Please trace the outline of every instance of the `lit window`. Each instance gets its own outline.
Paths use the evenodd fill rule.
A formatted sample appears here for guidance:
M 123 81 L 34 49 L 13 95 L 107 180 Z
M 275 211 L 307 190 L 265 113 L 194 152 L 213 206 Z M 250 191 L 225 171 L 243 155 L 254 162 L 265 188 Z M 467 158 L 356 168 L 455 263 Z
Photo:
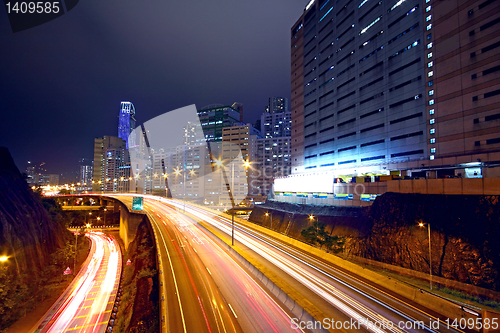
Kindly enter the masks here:
M 431 72 L 428 72 L 428 77 L 432 77 L 433 75 L 433 71 L 429 71 Z
M 431 10 L 431 6 L 430 5 L 426 7 L 426 12 L 429 12 Z
M 377 18 L 367 26 L 363 29 L 361 30 L 360 35 L 364 33 L 376 23 L 381 20 L 381 16 L 380 16 Z
M 433 118 L 434 119 L 430 119 L 429 123 L 430 121 L 430 124 L 434 124 L 435 123 L 435 119 Z
M 428 68 L 432 67 L 433 65 L 433 61 L 432 61 L 428 63 Z
M 428 3 L 432 0 L 426 0 L 426 3 Z
M 434 160 L 435 156 L 433 155 L 431 155 L 430 158 L 430 160 Z
M 435 114 L 435 109 L 430 109 L 429 112 L 430 116 L 431 115 Z
M 428 24 L 426 30 L 427 28 L 427 32 L 428 31 L 432 29 L 432 24 Z
M 426 20 L 427 22 L 431 20 L 432 19 L 432 15 L 428 15 L 426 18 Z
M 434 99 L 430 99 L 432 100 L 429 100 L 429 105 L 434 105 Z
M 430 90 L 429 92 L 429 96 L 435 95 L 434 94 L 434 90 Z
M 436 153 L 436 148 L 431 148 L 431 153 Z
M 426 37 L 427 41 L 428 40 L 432 38 L 432 34 L 428 34 Z
M 432 80 L 428 82 L 428 86 L 433 86 L 433 80 Z
M 430 141 L 431 144 L 433 144 L 437 141 L 436 140 L 435 138 L 431 138 Z
M 430 58 L 432 58 L 433 54 L 431 51 L 430 53 L 428 53 L 427 57 Z
M 429 49 L 433 47 L 433 43 L 432 42 L 427 44 L 427 49 Z
M 430 130 L 430 134 L 435 134 L 435 132 L 436 132 L 434 128 L 433 128 L 431 129 Z

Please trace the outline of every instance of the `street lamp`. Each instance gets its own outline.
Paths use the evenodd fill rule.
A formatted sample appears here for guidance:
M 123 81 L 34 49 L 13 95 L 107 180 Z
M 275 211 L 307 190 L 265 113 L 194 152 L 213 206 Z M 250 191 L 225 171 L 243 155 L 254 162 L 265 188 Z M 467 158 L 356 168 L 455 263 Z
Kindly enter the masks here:
M 430 277 L 430 290 L 432 290 L 432 265 L 431 246 L 431 236 L 430 223 L 427 223 L 428 229 L 428 233 L 429 251 L 429 259 Z M 425 224 L 423 222 L 419 222 L 419 224 L 417 224 L 421 227 L 424 227 Z
M 231 182 L 231 186 L 228 190 L 232 208 L 231 207 L 232 225 L 232 233 L 231 237 L 232 241 L 232 246 L 234 246 L 234 197 L 233 193 L 234 187 L 234 163 L 231 164 L 232 177 Z M 227 181 L 227 176 L 223 167 L 223 162 L 220 158 L 215 160 L 215 165 L 220 168 L 222 168 L 222 173 L 224 181 L 227 187 L 228 182 Z
M 6 256 L 1 256 L 0 258 L 0 262 L 6 262 L 8 259 L 8 257 Z
M 265 214 L 266 216 L 270 216 L 271 227 L 270 228 L 272 231 L 273 214 L 271 211 L 270 215 L 267 211 Z
M 316 219 L 316 223 L 317 221 L 316 228 L 316 241 L 315 239 L 316 243 L 318 239 L 318 229 L 319 221 L 317 216 Z M 310 216 L 309 214 L 309 219 L 314 222 L 315 216 L 311 214 Z

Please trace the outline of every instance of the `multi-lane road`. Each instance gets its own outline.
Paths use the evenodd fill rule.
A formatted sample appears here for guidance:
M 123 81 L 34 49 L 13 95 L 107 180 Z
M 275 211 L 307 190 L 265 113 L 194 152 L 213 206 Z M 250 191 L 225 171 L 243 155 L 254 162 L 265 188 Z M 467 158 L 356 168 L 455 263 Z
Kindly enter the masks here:
M 291 332 L 302 332 L 305 330 L 292 330 L 292 317 L 288 310 L 250 275 L 211 234 L 207 232 L 191 219 L 161 202 L 146 198 L 144 205 L 144 211 L 148 216 L 153 228 L 157 242 L 159 258 L 162 332 Z M 114 196 L 130 207 L 132 198 L 128 196 Z
M 54 305 L 39 322 L 32 331 L 37 333 L 62 332 L 84 332 L 101 333 L 105 331 L 109 320 L 119 282 L 121 271 L 121 255 L 118 243 L 115 239 L 100 232 L 93 232 L 85 234 L 91 239 L 92 245 L 89 256 L 72 283 Z
M 326 323 L 332 326 L 341 323 L 338 328 L 342 331 L 400 332 L 453 332 L 460 331 L 446 325 L 444 317 L 439 318 L 437 314 L 419 307 L 388 292 L 369 285 L 364 281 L 335 267 L 323 260 L 250 228 L 237 223 L 235 240 L 247 251 L 267 265 L 277 277 L 286 283 L 322 312 L 323 317 L 327 319 Z M 183 215 L 184 204 L 172 200 L 150 197 L 146 199 L 145 212 L 154 220 L 153 225 L 161 235 L 158 245 L 163 257 L 176 253 L 184 258 L 189 257 L 200 259 L 205 267 L 202 275 L 210 274 L 212 278 L 241 279 L 233 269 L 228 269 L 229 259 L 225 265 L 220 260 L 222 253 L 214 244 L 212 250 L 207 245 L 212 243 L 209 236 L 202 231 L 193 221 Z M 255 315 L 259 312 L 248 308 L 249 297 L 241 299 L 240 288 L 244 288 L 246 284 L 237 284 L 224 280 L 216 283 L 223 297 L 233 296 L 235 301 L 230 301 L 231 314 L 240 316 L 241 310 L 246 314 L 250 312 Z M 184 211 L 194 218 L 209 224 L 223 233 L 230 235 L 231 231 L 229 219 L 199 207 L 187 204 Z M 256 331 L 265 332 L 282 331 L 287 327 L 280 327 L 276 330 L 271 328 L 252 327 Z M 281 314 L 270 312 L 268 318 L 272 321 Z M 118 196 L 118 199 L 130 205 L 130 198 Z M 244 321 L 238 317 L 238 321 L 244 331 L 251 328 L 242 325 Z M 159 229 L 168 227 L 173 228 L 167 234 Z M 173 250 L 180 252 L 164 251 L 174 246 L 168 242 L 177 244 Z M 287 317 L 284 325 L 290 327 L 290 321 Z M 240 307 L 247 302 L 247 311 Z M 255 290 L 253 300 L 259 299 Z M 178 207 L 177 212 L 167 206 Z M 185 279 L 187 271 L 180 276 Z M 227 290 L 227 284 L 232 287 Z M 173 269 L 172 274 L 177 271 Z

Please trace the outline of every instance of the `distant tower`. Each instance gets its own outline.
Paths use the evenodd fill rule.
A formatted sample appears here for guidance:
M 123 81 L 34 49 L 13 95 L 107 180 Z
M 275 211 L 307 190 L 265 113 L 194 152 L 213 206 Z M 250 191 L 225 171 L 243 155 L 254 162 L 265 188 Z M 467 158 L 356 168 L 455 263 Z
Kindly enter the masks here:
M 269 98 L 269 103 L 266 107 L 265 113 L 282 113 L 288 111 L 288 100 L 287 98 L 277 97 L 273 97 Z
M 121 102 L 121 106 L 120 111 L 119 118 L 118 137 L 124 140 L 126 144 L 126 148 L 128 149 L 128 138 L 131 132 L 135 127 L 136 123 L 135 116 L 135 110 L 134 105 L 130 102 Z

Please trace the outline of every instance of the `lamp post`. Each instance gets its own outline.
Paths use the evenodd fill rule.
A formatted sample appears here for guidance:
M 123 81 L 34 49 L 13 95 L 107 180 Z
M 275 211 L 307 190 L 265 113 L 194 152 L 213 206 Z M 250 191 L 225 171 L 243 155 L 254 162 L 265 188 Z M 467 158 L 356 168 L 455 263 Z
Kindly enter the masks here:
M 432 265 L 431 246 L 431 234 L 430 223 L 427 223 L 428 229 L 428 233 L 429 251 L 429 263 L 430 273 L 430 290 L 432 290 Z M 424 227 L 424 223 L 423 222 L 419 222 L 419 226 L 422 227 Z
M 75 251 L 74 264 L 73 275 L 76 275 L 76 267 L 77 251 L 77 245 L 78 237 L 79 233 L 77 232 L 75 232 Z
M 318 239 L 318 229 L 319 221 L 317 215 L 316 218 L 316 222 L 317 222 L 316 226 L 315 230 L 316 228 L 316 238 L 315 240 L 317 243 Z M 311 214 L 310 216 L 309 214 L 309 219 L 314 222 L 315 216 Z
M 104 210 L 104 225 L 106 225 L 106 214 L 107 208 L 104 208 L 103 212 Z

